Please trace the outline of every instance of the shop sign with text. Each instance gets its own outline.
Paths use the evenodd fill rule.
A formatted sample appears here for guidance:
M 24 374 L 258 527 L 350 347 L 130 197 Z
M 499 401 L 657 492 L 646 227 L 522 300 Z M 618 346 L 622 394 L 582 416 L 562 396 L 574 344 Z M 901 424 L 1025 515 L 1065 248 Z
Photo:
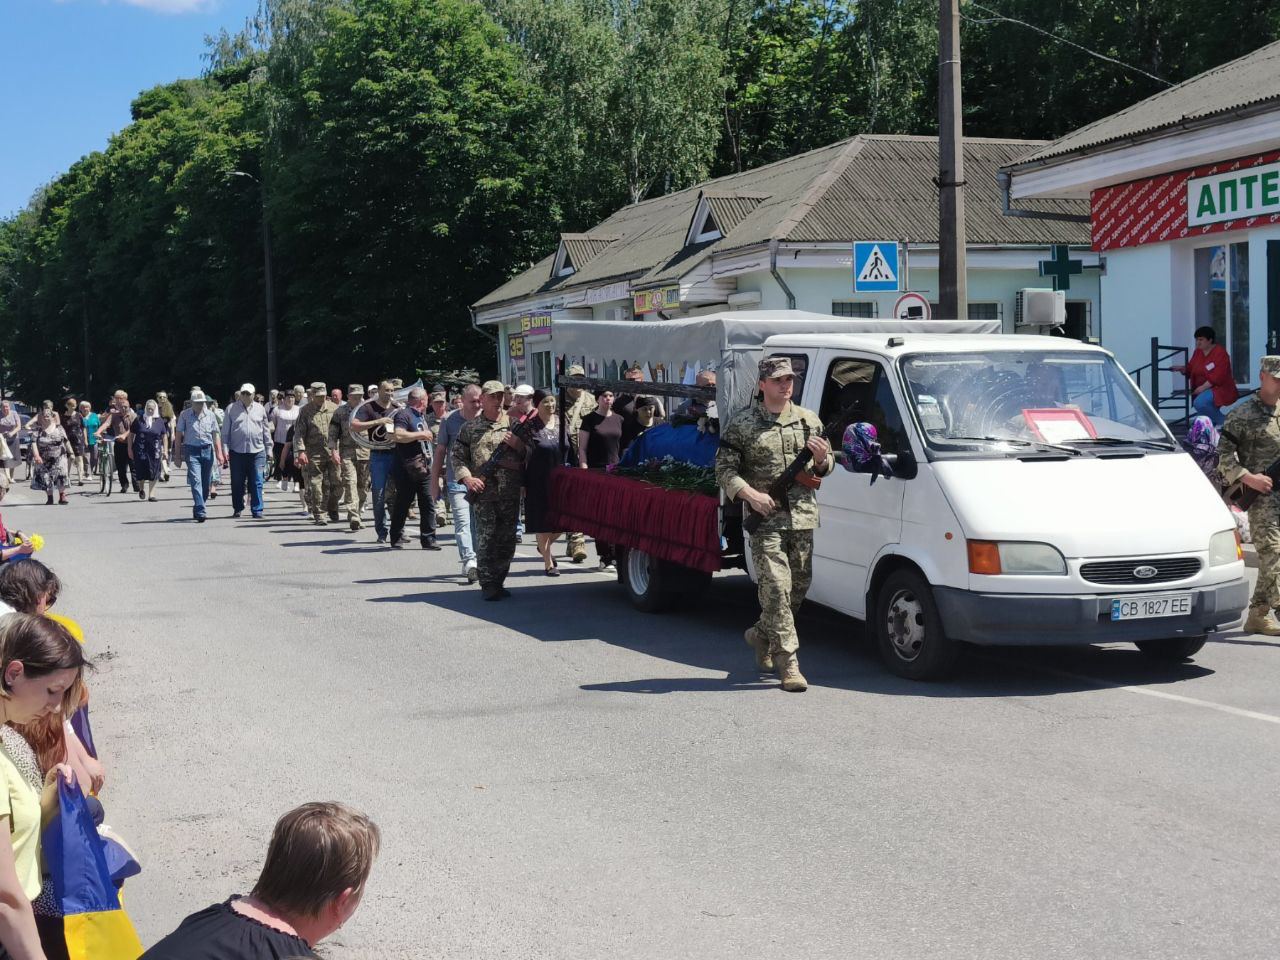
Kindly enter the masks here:
M 639 315 L 667 309 L 678 309 L 680 304 L 679 285 L 674 285 L 655 289 L 635 292 L 633 296 L 635 314 Z
M 519 321 L 519 332 L 525 336 L 549 335 L 551 331 L 551 312 L 536 312 L 522 315 Z
M 1092 249 L 1099 251 L 1175 240 L 1280 222 L 1280 151 L 1248 158 L 1231 160 L 1096 190 L 1091 195 Z

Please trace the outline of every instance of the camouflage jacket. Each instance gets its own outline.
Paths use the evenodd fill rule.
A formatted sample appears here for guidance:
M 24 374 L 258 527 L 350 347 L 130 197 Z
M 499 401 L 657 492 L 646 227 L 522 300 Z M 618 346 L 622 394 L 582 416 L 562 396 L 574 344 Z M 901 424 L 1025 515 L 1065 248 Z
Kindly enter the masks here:
M 823 435 L 823 425 L 814 413 L 791 403 L 778 415 L 771 414 L 758 402 L 733 417 L 722 431 L 716 459 L 716 479 L 728 499 L 735 499 L 747 485 L 765 493 L 804 448 L 808 439 Z M 779 509 L 761 524 L 759 532 L 814 529 L 819 525 L 819 512 L 815 491 L 794 483 L 788 492 L 789 510 Z M 833 455 L 828 455 L 827 463 L 810 465 L 819 474 L 829 473 L 834 463 Z
M 1230 412 L 1221 430 L 1219 449 L 1219 472 L 1228 484 L 1236 482 L 1247 472 L 1261 473 L 1280 458 L 1280 407 L 1267 407 L 1256 394 Z
M 346 403 L 336 408 L 329 421 L 328 430 L 328 439 L 330 450 L 337 449 L 344 460 L 367 461 L 370 457 L 370 450 L 356 443 L 351 437 L 349 426 L 354 409 L 350 403 Z
M 305 452 L 309 458 L 326 457 L 331 453 L 329 430 L 331 420 L 338 408 L 332 401 L 326 398 L 320 406 L 314 406 L 309 402 L 302 407 L 294 426 L 293 448 L 295 455 Z
M 500 414 L 497 421 L 488 420 L 482 412 L 463 426 L 451 450 L 455 481 L 460 483 L 470 476 L 477 476 L 499 446 L 510 429 L 510 422 L 506 413 Z M 522 481 L 523 455 L 508 449 L 510 454 L 499 461 L 500 465 L 485 481 L 485 489 L 478 497 L 485 500 L 519 498 Z
M 573 465 L 577 465 L 579 453 L 579 432 L 584 417 L 595 411 L 597 407 L 596 399 L 588 390 L 583 390 L 577 399 L 568 405 L 565 415 L 566 438 L 569 448 L 569 462 Z

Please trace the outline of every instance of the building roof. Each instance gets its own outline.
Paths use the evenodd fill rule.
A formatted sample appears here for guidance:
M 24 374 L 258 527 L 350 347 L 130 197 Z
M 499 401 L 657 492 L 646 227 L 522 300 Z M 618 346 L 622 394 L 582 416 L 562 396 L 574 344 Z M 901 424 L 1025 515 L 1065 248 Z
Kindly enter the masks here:
M 599 248 L 585 264 L 573 258 L 577 270 L 568 276 L 551 277 L 554 253 L 483 297 L 475 306 L 484 307 L 554 292 L 627 280 L 637 288 L 676 281 L 709 256 L 779 242 L 842 242 L 894 239 L 926 244 L 938 241 L 937 138 L 863 134 L 770 164 L 622 208 L 592 230 L 587 236 L 619 238 Z M 1004 217 L 995 172 L 1043 141 L 965 139 L 967 240 L 969 244 L 1000 245 L 1088 244 L 1088 224 Z M 691 220 L 701 199 L 705 198 L 723 234 L 721 238 L 686 247 Z M 1087 201 L 1042 201 L 1044 211 L 1087 215 Z
M 1120 141 L 1158 134 L 1187 123 L 1233 113 L 1242 109 L 1280 100 L 1280 40 L 1235 60 L 1219 66 L 1068 134 L 1019 159 L 1017 165 L 1036 163 L 1071 154 L 1078 154 Z

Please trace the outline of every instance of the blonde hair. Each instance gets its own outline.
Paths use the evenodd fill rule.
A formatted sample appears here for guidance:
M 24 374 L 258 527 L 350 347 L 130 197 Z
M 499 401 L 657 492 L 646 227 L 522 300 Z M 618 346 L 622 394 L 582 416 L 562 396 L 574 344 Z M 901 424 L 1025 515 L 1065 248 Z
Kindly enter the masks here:
M 380 847 L 380 830 L 367 816 L 339 802 L 310 802 L 283 815 L 275 826 L 261 874 L 251 894 L 276 909 L 309 917 L 317 917 L 326 906 L 348 889 L 362 891 Z

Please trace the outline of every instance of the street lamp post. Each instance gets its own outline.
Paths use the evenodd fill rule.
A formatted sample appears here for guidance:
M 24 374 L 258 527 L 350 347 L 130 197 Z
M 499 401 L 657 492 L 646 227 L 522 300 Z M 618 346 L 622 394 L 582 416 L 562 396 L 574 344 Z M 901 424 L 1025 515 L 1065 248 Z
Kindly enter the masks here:
M 269 227 L 267 213 L 265 187 L 261 180 L 251 174 L 241 171 L 231 171 L 230 176 L 246 177 L 259 185 L 261 200 L 261 227 L 263 251 L 266 321 L 267 371 L 267 384 L 268 390 L 277 385 L 277 356 L 272 261 L 271 256 Z

